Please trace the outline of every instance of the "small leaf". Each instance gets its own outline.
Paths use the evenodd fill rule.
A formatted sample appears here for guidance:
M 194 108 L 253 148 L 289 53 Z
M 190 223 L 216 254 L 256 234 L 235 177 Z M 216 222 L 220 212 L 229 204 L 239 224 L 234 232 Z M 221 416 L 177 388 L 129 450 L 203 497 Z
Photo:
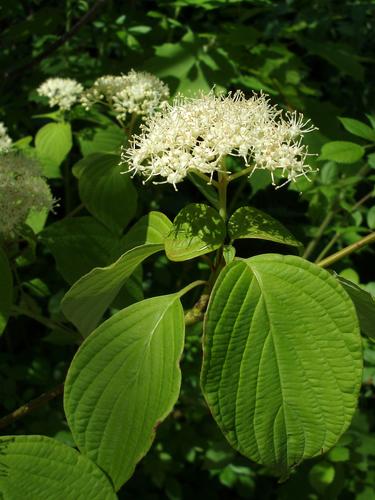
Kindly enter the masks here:
M 0 334 L 2 334 L 6 326 L 10 312 L 12 304 L 13 296 L 13 279 L 7 256 L 0 246 L 0 278 L 1 276 L 0 285 Z
M 70 123 L 48 123 L 37 132 L 35 139 L 35 145 L 38 157 L 43 165 L 43 172 L 46 177 L 51 178 L 56 178 L 61 177 L 60 166 L 72 147 L 72 135 Z
M 329 485 L 333 482 L 335 475 L 335 470 L 334 466 L 326 462 L 322 462 L 314 465 L 311 469 L 309 473 L 309 479 L 311 484 L 316 491 L 323 494 Z
M 115 233 L 120 234 L 133 217 L 134 217 L 137 205 L 137 193 L 128 174 L 121 175 L 121 169 L 118 164 L 119 160 L 118 155 L 106 154 L 95 154 L 95 158 L 87 157 L 90 161 L 80 173 L 79 178 L 79 189 L 81 198 L 88 211 Z
M 349 425 L 356 409 L 362 374 L 362 350 L 357 318 L 352 302 L 333 276 L 326 271 L 299 257 L 268 254 L 232 262 L 221 272 L 212 292 L 204 326 L 204 351 L 202 373 L 202 388 L 212 413 L 223 433 L 233 447 L 252 460 L 274 468 L 282 476 L 287 476 L 289 469 L 306 458 L 317 456 L 334 445 Z
M 237 239 L 252 238 L 262 239 L 284 244 L 298 247 L 302 246 L 286 228 L 278 221 L 269 215 L 253 207 L 241 207 L 230 218 L 228 224 L 228 232 L 232 241 Z
M 115 125 L 112 125 L 104 129 L 98 129 L 92 139 L 87 139 L 81 135 L 79 137 L 79 141 L 82 154 L 84 156 L 90 155 L 94 153 L 115 153 L 119 152 L 121 146 L 125 140 L 125 136 L 123 130 Z
M 35 500 L 39 499 L 74 500 L 81 498 L 93 500 L 116 500 L 117 497 L 109 481 L 103 472 L 89 459 L 72 448 L 56 440 L 43 436 L 18 436 L 4 436 L 0 438 L 1 462 L 1 498 L 5 500 L 26 499 Z
M 179 395 L 181 376 L 179 364 L 184 342 L 184 313 L 179 299 L 180 293 L 148 299 L 132 305 L 116 314 L 97 328 L 80 347 L 69 369 L 65 386 L 64 407 L 73 436 L 80 450 L 102 468 L 111 478 L 117 490 L 130 478 L 138 461 L 147 453 L 153 441 L 156 428 L 172 409 Z
M 370 127 L 366 124 L 358 120 L 350 118 L 339 117 L 340 122 L 341 122 L 346 130 L 352 134 L 373 142 L 375 141 L 375 130 Z
M 162 244 L 172 228 L 172 222 L 161 212 L 152 211 L 138 220 L 124 236 L 121 241 L 121 248 L 126 251 L 137 246 L 149 243 Z
M 220 247 L 224 241 L 226 233 L 224 221 L 215 209 L 204 204 L 190 204 L 181 210 L 174 220 L 172 229 L 165 242 L 165 250 L 168 258 L 173 261 L 182 261 L 192 259 L 198 256 L 209 253 Z
M 337 279 L 351 298 L 355 306 L 360 325 L 361 331 L 369 337 L 375 340 L 375 300 L 373 296 L 355 283 L 341 276 L 336 276 Z
M 372 206 L 367 213 L 367 223 L 370 229 L 375 229 L 375 206 Z
M 365 151 L 363 147 L 355 143 L 347 141 L 335 141 L 326 143 L 322 148 L 320 159 L 323 160 L 328 160 L 335 161 L 339 163 L 354 163 L 361 159 L 364 155 Z
M 231 263 L 234 259 L 236 254 L 236 248 L 231 245 L 225 245 L 223 248 L 223 256 L 226 264 L 227 264 Z
M 148 257 L 162 250 L 163 244 L 146 244 L 132 249 L 122 255 L 116 262 L 106 267 L 98 267 L 93 269 L 87 274 L 80 278 L 70 289 L 65 295 L 61 304 L 62 310 L 65 315 L 78 329 L 85 337 L 96 327 L 105 311 L 113 301 L 124 284 L 130 277 L 139 265 Z

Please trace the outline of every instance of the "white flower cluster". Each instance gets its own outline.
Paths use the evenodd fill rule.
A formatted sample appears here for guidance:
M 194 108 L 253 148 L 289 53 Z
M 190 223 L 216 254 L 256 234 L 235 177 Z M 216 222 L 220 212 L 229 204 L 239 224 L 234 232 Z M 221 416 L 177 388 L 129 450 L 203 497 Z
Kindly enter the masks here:
M 17 153 L 10 153 L 0 156 L 0 235 L 6 239 L 11 238 L 15 235 L 20 225 L 25 222 L 30 210 L 34 210 L 38 211 L 44 209 L 50 210 L 53 205 L 53 200 L 51 192 L 46 181 L 42 178 L 39 166 L 35 160 L 28 158 Z
M 7 128 L 5 126 L 3 122 L 0 122 L 0 153 L 8 152 L 12 145 L 12 140 L 9 136 L 7 132 Z
M 269 170 L 274 184 L 274 175 L 277 170 L 290 181 L 313 170 L 305 162 L 308 155 L 306 146 L 301 143 L 303 134 L 315 129 L 303 122 L 303 116 L 296 113 L 282 115 L 282 111 L 271 105 L 265 95 L 253 95 L 249 100 L 240 92 L 226 96 L 217 97 L 212 93 L 193 98 L 179 97 L 175 99 L 172 105 L 165 105 L 161 111 L 152 116 L 142 128 L 140 135 L 135 136 L 131 147 L 123 151 L 121 164 L 128 164 L 128 171 L 141 174 L 148 179 L 159 176 L 165 179 L 160 183 L 170 183 L 175 186 L 192 170 L 209 175 L 211 180 L 215 172 L 224 170 L 224 158 L 229 155 L 243 158 L 245 167 Z
M 70 78 L 57 78 L 48 79 L 38 87 L 37 91 L 40 96 L 48 97 L 50 107 L 58 106 L 60 110 L 64 111 L 68 110 L 77 102 L 83 91 L 83 86 L 75 80 Z
M 131 70 L 127 75 L 115 76 L 110 75 L 101 77 L 96 80 L 91 88 L 85 91 L 81 98 L 82 105 L 88 110 L 94 103 L 106 103 L 113 107 L 119 119 L 125 119 L 127 114 L 135 113 L 140 116 L 150 115 L 159 107 L 161 102 L 169 98 L 169 89 L 162 81 L 155 76 L 145 72 L 138 72 Z

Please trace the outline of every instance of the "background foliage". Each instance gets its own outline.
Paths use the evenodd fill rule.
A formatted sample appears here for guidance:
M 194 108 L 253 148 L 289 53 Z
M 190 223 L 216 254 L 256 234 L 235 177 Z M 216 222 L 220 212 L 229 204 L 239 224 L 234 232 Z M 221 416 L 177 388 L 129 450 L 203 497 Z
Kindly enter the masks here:
M 5 122 L 11 136 L 35 147 L 41 160 L 46 144 L 38 130 L 51 120 L 40 114 L 50 112 L 34 89 L 49 76 L 74 77 L 86 86 L 103 74 L 121 74 L 133 69 L 151 71 L 168 83 L 173 92 L 191 93 L 200 89 L 242 89 L 246 94 L 262 90 L 287 109 L 299 109 L 320 129 L 308 137 L 311 151 L 320 155 L 311 160 L 320 170 L 308 184 L 307 180 L 275 191 L 266 175 L 259 171 L 230 193 L 236 205 L 252 204 L 278 218 L 306 246 L 309 257 L 314 260 L 355 241 L 375 227 L 374 184 L 375 153 L 374 144 L 375 1 L 274 0 L 168 0 L 98 1 L 3 0 L 0 7 L 1 43 L 0 65 L 1 71 L 0 120 Z M 374 390 L 375 378 L 375 349 L 369 340 L 365 345 L 365 369 L 359 409 L 350 429 L 329 455 L 304 463 L 287 483 L 278 485 L 268 469 L 252 465 L 228 446 L 213 421 L 199 391 L 199 369 L 201 361 L 200 323 L 188 330 L 186 353 L 182 361 L 183 385 L 180 401 L 170 417 L 160 426 L 154 446 L 118 497 L 174 500 L 196 498 L 241 498 L 372 499 L 375 481 Z M 81 157 L 93 152 L 108 153 L 108 168 L 117 163 L 113 159 L 123 138 L 111 120 L 92 114 L 88 119 L 77 109 L 72 112 L 73 143 L 68 132 L 59 128 L 53 157 L 44 158 L 43 164 L 59 204 L 40 238 L 46 244 L 36 246 L 32 235 L 22 243 L 17 272 L 17 285 L 24 307 L 33 312 L 35 319 L 42 313 L 60 322 L 59 302 L 71 283 L 92 267 L 90 257 L 99 265 L 93 247 L 83 259 L 75 237 L 83 230 L 102 233 L 102 240 L 106 242 L 106 229 L 95 220 L 65 219 L 70 227 L 54 225 L 79 207 L 82 200 L 89 209 L 91 192 L 79 192 L 76 178 Z M 76 338 L 15 312 L 1 340 L 0 363 L 0 400 L 3 415 L 62 381 L 78 344 Z M 72 445 L 72 439 L 63 416 L 61 400 L 56 399 L 4 430 L 6 434 L 45 434 Z M 185 181 L 176 197 L 173 188 L 139 184 L 137 217 L 155 209 L 163 211 L 172 218 L 188 201 L 203 201 L 192 185 Z M 143 279 L 147 297 L 181 287 L 192 273 L 189 262 L 166 265 L 165 258 L 157 257 L 145 265 Z M 335 271 L 375 293 L 374 252 L 369 247 L 337 264 Z M 274 243 L 248 241 L 236 243 L 239 256 L 285 250 Z M 115 218 L 120 229 L 134 217 L 128 200 L 118 200 L 119 211 Z M 106 265 L 118 254 L 111 239 L 100 254 L 100 265 Z M 88 22 L 80 22 L 93 6 L 97 8 Z M 66 249 L 55 251 L 58 238 L 66 241 Z M 368 128 L 349 121 L 341 117 L 361 120 Z M 94 214 L 104 224 L 105 210 Z M 78 216 L 88 217 L 88 212 L 81 208 Z

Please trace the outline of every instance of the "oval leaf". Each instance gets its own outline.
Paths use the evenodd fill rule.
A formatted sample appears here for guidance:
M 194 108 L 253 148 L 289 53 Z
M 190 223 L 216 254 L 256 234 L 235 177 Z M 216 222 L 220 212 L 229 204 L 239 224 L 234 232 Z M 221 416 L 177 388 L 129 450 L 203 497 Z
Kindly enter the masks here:
M 253 238 L 262 239 L 284 244 L 293 246 L 300 247 L 301 243 L 297 241 L 291 233 L 278 221 L 264 212 L 253 207 L 243 207 L 234 212 L 228 223 L 228 229 L 229 235 L 232 241 L 236 239 Z
M 179 365 L 184 339 L 184 315 L 178 294 L 153 298 L 134 304 L 116 314 L 99 326 L 81 346 L 71 364 L 66 380 L 64 404 L 67 419 L 75 440 L 80 450 L 101 467 L 111 477 L 117 491 L 130 477 L 138 461 L 146 454 L 154 438 L 156 426 L 169 414 L 179 395 L 181 376 Z
M 192 259 L 198 256 L 209 253 L 220 247 L 225 239 L 226 231 L 224 221 L 215 209 L 204 204 L 190 204 L 181 210 L 174 220 L 172 229 L 165 242 L 165 250 L 168 258 L 173 261 L 182 261 Z
M 135 214 L 137 203 L 137 193 L 128 174 L 121 174 L 121 170 L 119 166 L 119 159 L 117 155 L 109 154 L 94 154 L 95 158 L 87 157 L 84 161 L 90 159 L 90 161 L 80 173 L 79 180 L 79 189 L 81 198 L 88 211 L 114 232 L 120 234 Z
M 163 244 L 148 244 L 133 248 L 125 253 L 115 262 L 107 267 L 95 268 L 78 280 L 65 295 L 61 304 L 62 310 L 66 317 L 76 326 L 83 336 L 87 336 L 97 325 L 106 309 L 108 308 L 124 284 L 129 278 L 140 264 L 148 257 L 162 250 Z
M 162 212 L 151 211 L 150 213 L 140 218 L 123 237 L 121 241 L 121 246 L 124 252 L 125 251 L 136 246 L 148 243 L 160 244 L 164 242 L 165 239 L 172 229 L 172 223 Z
M 347 141 L 334 141 L 325 144 L 322 148 L 321 153 L 320 159 L 325 160 L 330 160 L 335 161 L 339 163 L 354 163 L 361 159 L 364 155 L 365 151 L 363 147 L 358 144 Z
M 7 257 L 7 256 L 0 246 L 0 274 L 1 278 L 0 287 L 0 334 L 2 334 L 6 326 L 10 312 L 12 304 L 13 290 L 13 281 L 12 274 Z
M 338 283 L 328 272 L 298 257 L 269 254 L 235 261 L 222 271 L 212 293 L 205 322 L 204 357 L 202 373 L 202 385 L 206 399 L 219 426 L 232 446 L 249 458 L 259 463 L 274 467 L 280 475 L 287 475 L 290 468 L 304 459 L 321 454 L 333 446 L 349 425 L 356 407 L 362 372 L 362 354 L 358 323 L 352 302 Z
M 339 119 L 343 125 L 346 130 L 352 134 L 360 137 L 366 140 L 375 141 L 375 130 L 370 127 L 366 124 L 358 120 L 350 118 L 339 117 Z
M 44 167 L 43 172 L 46 177 L 51 178 L 61 177 L 60 169 L 59 168 L 61 164 L 66 157 L 72 147 L 72 133 L 70 123 L 48 123 L 37 132 L 35 139 L 35 145 L 38 157 Z
M 66 500 L 75 500 L 79 498 L 94 500 L 116 500 L 117 497 L 109 481 L 105 475 L 95 464 L 72 448 L 50 438 L 42 436 L 5 436 L 0 438 L 1 463 L 0 467 L 1 499 L 6 500 L 25 499 L 36 500 L 43 499 Z

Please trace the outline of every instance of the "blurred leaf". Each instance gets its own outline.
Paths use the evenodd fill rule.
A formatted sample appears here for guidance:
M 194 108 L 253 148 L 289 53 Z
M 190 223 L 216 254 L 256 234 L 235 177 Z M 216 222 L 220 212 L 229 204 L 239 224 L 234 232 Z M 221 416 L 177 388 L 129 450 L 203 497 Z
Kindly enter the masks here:
M 346 130 L 352 134 L 373 142 L 375 141 L 375 130 L 370 127 L 364 123 L 358 120 L 350 118 L 339 117 L 339 119 L 343 125 Z
M 325 144 L 322 148 L 321 153 L 320 159 L 325 160 L 330 160 L 335 161 L 339 163 L 354 163 L 361 159 L 364 155 L 365 151 L 363 147 L 357 144 L 347 141 L 334 141 Z
M 0 334 L 2 334 L 6 326 L 10 312 L 12 304 L 13 296 L 13 278 L 8 259 L 4 251 L 0 248 L 0 274 L 1 278 L 0 291 Z
M 43 166 L 43 172 L 46 177 L 51 178 L 56 178 L 61 177 L 60 166 L 72 147 L 72 135 L 70 123 L 48 123 L 38 131 L 35 137 L 35 144 L 37 155 Z

